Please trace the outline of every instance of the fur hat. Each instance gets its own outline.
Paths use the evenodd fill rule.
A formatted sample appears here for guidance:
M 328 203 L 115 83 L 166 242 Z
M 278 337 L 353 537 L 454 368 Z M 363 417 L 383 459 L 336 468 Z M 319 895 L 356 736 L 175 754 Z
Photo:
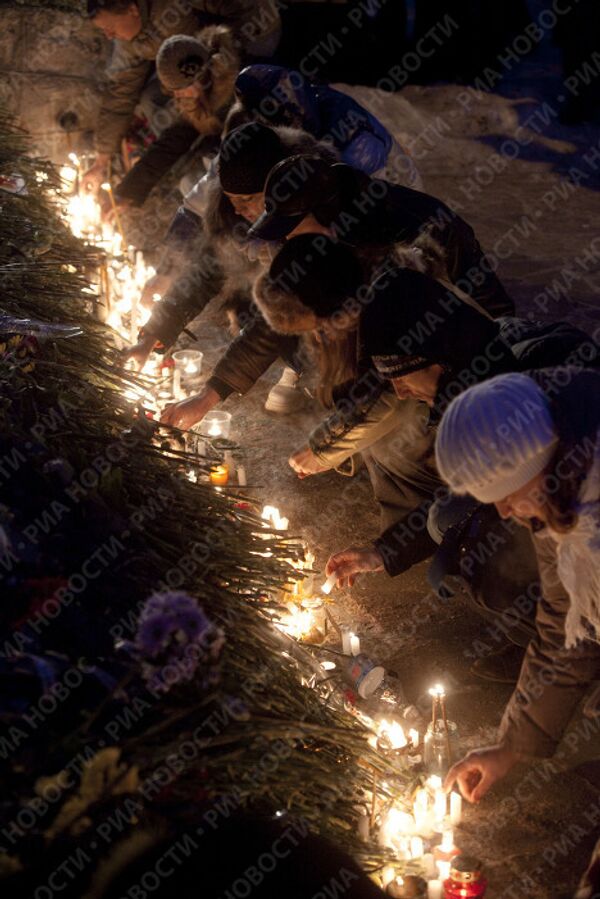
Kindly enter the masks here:
M 289 240 L 273 260 L 268 273 L 259 278 L 255 286 L 255 300 L 264 317 L 274 330 L 283 333 L 300 333 L 308 315 L 321 319 L 334 317 L 336 313 L 344 311 L 346 303 L 351 302 L 364 283 L 364 273 L 360 261 L 352 250 L 324 235 L 306 234 Z
M 224 78 L 229 82 L 229 92 L 232 99 L 236 75 L 239 67 L 239 55 L 234 45 L 233 34 L 227 26 L 208 26 L 200 31 L 197 36 L 183 35 L 174 35 L 163 41 L 156 58 L 156 65 L 158 76 L 165 89 L 172 91 L 188 87 L 195 82 L 209 85 Z
M 202 73 L 210 55 L 208 48 L 200 39 L 187 35 L 174 35 L 163 41 L 156 58 L 156 66 L 158 75 L 162 85 L 168 90 L 177 90 L 190 86 Z

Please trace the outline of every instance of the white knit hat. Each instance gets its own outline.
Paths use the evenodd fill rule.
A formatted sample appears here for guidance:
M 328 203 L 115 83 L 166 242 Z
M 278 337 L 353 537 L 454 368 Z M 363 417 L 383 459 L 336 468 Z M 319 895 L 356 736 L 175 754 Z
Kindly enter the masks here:
M 438 429 L 435 448 L 438 470 L 455 494 L 469 493 L 481 502 L 488 503 L 500 501 L 519 489 L 543 470 L 551 459 L 558 439 L 546 396 L 533 379 L 525 374 L 512 373 L 498 376 L 468 389 L 451 403 L 444 415 Z

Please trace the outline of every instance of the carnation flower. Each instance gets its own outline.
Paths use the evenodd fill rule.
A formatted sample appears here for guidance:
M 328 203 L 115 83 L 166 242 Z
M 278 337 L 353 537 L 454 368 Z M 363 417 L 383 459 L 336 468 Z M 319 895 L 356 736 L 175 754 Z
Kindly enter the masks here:
M 154 692 L 165 692 L 178 683 L 190 681 L 197 677 L 204 688 L 217 685 L 219 679 L 218 660 L 225 640 L 223 632 L 209 620 L 195 598 L 181 591 L 169 591 L 162 593 L 156 593 L 148 598 L 140 615 L 134 642 L 129 647 L 131 652 L 142 664 L 142 674 L 150 690 Z

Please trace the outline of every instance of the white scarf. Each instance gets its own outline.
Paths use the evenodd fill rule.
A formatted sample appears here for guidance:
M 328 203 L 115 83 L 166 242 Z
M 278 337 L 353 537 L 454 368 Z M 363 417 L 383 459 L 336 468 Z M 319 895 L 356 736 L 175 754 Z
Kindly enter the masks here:
M 600 431 L 597 436 L 595 459 L 582 486 L 577 507 L 578 518 L 576 526 L 567 534 L 559 534 L 549 529 L 557 544 L 558 574 L 571 600 L 565 623 L 565 647 L 572 647 L 580 640 L 595 638 L 600 642 Z

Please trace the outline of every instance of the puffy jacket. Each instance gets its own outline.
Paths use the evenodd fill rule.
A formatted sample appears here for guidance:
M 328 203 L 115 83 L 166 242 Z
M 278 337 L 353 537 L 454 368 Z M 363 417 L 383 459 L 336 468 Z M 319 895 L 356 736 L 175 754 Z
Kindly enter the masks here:
M 288 125 L 308 131 L 319 139 L 327 139 L 337 148 L 343 161 L 369 174 L 384 167 L 394 143 L 393 138 L 382 123 L 352 98 L 326 85 L 313 84 L 297 71 L 273 65 L 252 65 L 241 71 L 236 82 L 236 93 L 243 107 L 252 114 L 261 111 L 264 119 L 270 124 Z
M 556 543 L 545 528 L 534 535 L 534 545 L 538 563 L 542 588 L 542 599 L 538 605 L 536 620 L 537 634 L 528 646 L 516 688 L 507 706 L 500 727 L 500 740 L 525 756 L 549 757 L 553 754 L 574 711 L 592 681 L 600 678 L 600 645 L 594 641 L 582 641 L 573 649 L 564 648 L 564 623 L 569 604 L 568 595 L 558 576 Z M 553 417 L 561 435 L 573 446 L 587 439 L 595 442 L 595 459 L 600 458 L 600 373 L 596 371 L 569 369 L 548 369 L 529 373 L 546 392 L 553 408 Z
M 252 40 L 261 38 L 259 31 L 279 33 L 280 21 L 272 0 L 196 0 L 175 4 L 170 0 L 137 0 L 142 20 L 141 32 L 131 41 L 114 40 L 112 56 L 107 69 L 108 83 L 103 95 L 95 132 L 95 147 L 97 151 L 111 154 L 118 151 L 121 140 L 127 131 L 144 85 L 152 71 L 158 50 L 165 39 L 175 34 L 193 34 L 205 25 L 223 23 L 230 25 L 244 46 L 251 52 Z
M 500 336 L 510 347 L 515 358 L 514 370 L 523 371 L 565 365 L 600 367 L 600 352 L 598 346 L 580 329 L 563 322 L 544 324 L 510 317 L 499 320 Z M 387 573 L 391 576 L 399 575 L 416 563 L 429 557 L 436 547 L 425 526 L 418 529 L 409 526 L 406 519 L 401 519 L 384 531 L 375 543 L 382 556 Z M 423 503 L 414 519 L 426 522 L 428 508 L 434 498 Z M 430 424 L 433 433 L 437 423 L 432 417 Z M 487 378 L 500 372 L 490 370 Z M 364 434 L 359 432 L 357 436 L 364 438 Z

